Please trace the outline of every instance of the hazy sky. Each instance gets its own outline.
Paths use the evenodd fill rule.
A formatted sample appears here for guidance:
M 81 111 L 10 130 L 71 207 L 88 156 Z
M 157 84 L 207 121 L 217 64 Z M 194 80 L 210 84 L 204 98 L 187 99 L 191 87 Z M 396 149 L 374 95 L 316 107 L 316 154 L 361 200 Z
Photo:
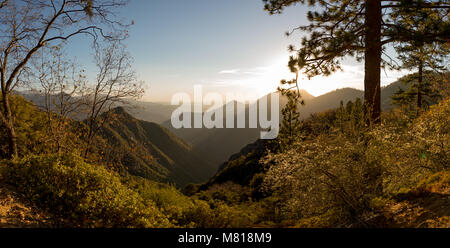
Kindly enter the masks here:
M 289 8 L 281 15 L 271 16 L 264 12 L 262 0 L 132 0 L 122 13 L 135 23 L 130 30 L 130 37 L 127 42 L 128 48 L 135 60 L 135 68 L 141 79 L 146 82 L 146 94 L 143 100 L 152 101 L 169 101 L 174 93 L 181 92 L 192 93 L 194 84 L 202 84 L 207 91 L 223 93 L 232 92 L 265 94 L 275 90 L 280 80 L 284 78 L 288 79 L 292 77 L 287 68 L 288 55 L 287 46 L 291 44 L 298 44 L 300 37 L 304 34 L 298 33 L 288 38 L 283 33 L 297 26 L 307 24 L 306 15 L 309 7 L 301 5 Z M 344 65 L 345 72 L 326 78 L 316 78 L 310 81 L 304 79 L 300 86 L 316 96 L 338 88 L 348 87 L 363 88 L 363 65 L 348 60 Z M 395 81 L 400 74 L 391 72 L 388 76 L 383 74 L 383 85 Z M 80 51 L 82 46 L 80 42 L 75 49 L 83 64 L 86 59 Z

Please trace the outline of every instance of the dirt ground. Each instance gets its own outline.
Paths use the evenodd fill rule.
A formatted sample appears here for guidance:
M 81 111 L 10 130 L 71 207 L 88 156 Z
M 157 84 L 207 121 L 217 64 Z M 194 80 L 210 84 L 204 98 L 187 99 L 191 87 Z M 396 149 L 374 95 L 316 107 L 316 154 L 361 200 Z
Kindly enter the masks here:
M 40 210 L 34 207 L 17 193 L 14 188 L 1 182 L 0 183 L 0 228 L 48 228 L 53 226 L 53 225 L 48 216 Z

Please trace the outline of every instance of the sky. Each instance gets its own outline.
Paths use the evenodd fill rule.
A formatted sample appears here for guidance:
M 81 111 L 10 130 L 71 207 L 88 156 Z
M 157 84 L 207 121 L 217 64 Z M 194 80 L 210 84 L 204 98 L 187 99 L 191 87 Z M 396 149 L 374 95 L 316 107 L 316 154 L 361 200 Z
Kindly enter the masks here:
M 284 33 L 298 26 L 308 24 L 306 17 L 309 6 L 299 5 L 288 8 L 280 15 L 270 15 L 264 11 L 262 0 L 131 0 L 130 4 L 120 12 L 129 22 L 133 19 L 134 24 L 130 29 L 130 36 L 126 43 L 129 50 L 134 59 L 134 67 L 140 79 L 145 81 L 145 94 L 142 101 L 169 102 L 173 94 L 183 92 L 192 94 L 194 85 L 202 85 L 205 92 L 253 94 L 259 96 L 275 91 L 281 79 L 290 79 L 294 76 L 288 71 L 287 64 L 289 55 L 287 48 L 289 44 L 297 45 L 304 34 L 299 32 L 287 38 Z M 317 96 L 339 88 L 350 87 L 363 89 L 363 64 L 347 59 L 343 64 L 344 72 L 340 72 L 326 78 L 318 77 L 311 80 L 301 79 L 300 86 L 311 94 Z M 88 53 L 81 43 L 73 48 L 82 63 L 88 65 Z M 388 72 L 382 74 L 382 85 L 386 85 L 394 81 L 404 73 L 398 72 Z

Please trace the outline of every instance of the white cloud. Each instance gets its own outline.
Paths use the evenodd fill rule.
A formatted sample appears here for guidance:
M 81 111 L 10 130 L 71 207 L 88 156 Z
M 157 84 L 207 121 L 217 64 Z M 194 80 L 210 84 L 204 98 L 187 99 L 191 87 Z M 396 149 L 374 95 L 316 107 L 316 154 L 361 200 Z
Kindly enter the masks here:
M 233 69 L 231 70 L 223 70 L 218 73 L 220 74 L 238 74 L 240 71 L 240 69 Z

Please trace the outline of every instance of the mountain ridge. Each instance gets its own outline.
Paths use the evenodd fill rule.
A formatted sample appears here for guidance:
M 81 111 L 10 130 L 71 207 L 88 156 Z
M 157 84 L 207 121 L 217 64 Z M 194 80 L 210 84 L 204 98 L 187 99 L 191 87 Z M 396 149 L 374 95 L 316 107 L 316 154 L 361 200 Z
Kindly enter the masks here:
M 105 146 L 112 148 L 109 153 L 105 154 L 108 160 L 118 162 L 125 167 L 130 174 L 143 177 L 152 180 L 175 183 L 180 186 L 195 182 L 200 182 L 206 180 L 215 172 L 208 163 L 193 153 L 191 146 L 171 133 L 169 130 L 155 123 L 140 120 L 133 117 L 122 107 L 117 107 L 103 114 L 108 119 L 98 133 L 100 139 L 96 142 L 101 145 L 96 149 L 104 150 Z
M 239 152 L 241 148 L 256 141 L 260 138 L 261 128 L 253 129 L 248 128 L 242 129 L 187 129 L 174 129 L 169 120 L 161 124 L 170 130 L 179 137 L 189 143 L 197 153 L 211 161 L 217 168 L 231 156 Z M 339 107 L 341 100 L 345 104 L 349 101 L 354 101 L 358 98 L 363 100 L 364 96 L 364 92 L 354 88 L 341 88 L 316 97 L 313 96 L 304 90 L 300 90 L 306 105 L 299 106 L 301 119 L 307 119 L 312 114 L 334 109 Z M 395 82 L 382 88 L 382 101 L 384 111 L 393 107 L 390 104 L 390 98 L 398 88 L 403 86 L 400 82 Z M 280 121 L 281 119 L 281 109 L 287 102 L 286 97 L 280 97 Z

